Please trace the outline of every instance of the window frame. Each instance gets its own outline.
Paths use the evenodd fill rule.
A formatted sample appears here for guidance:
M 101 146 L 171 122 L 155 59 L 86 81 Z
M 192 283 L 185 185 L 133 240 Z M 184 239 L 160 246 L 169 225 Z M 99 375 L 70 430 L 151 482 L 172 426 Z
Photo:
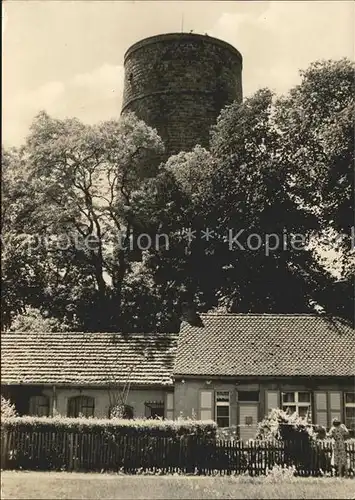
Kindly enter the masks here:
M 312 411 L 312 394 L 310 391 L 302 390 L 297 390 L 295 391 L 283 391 L 281 395 L 281 404 L 283 411 L 287 411 L 287 408 L 294 409 L 293 413 L 297 413 L 301 418 L 306 418 L 306 416 L 301 416 L 299 412 L 299 408 L 308 408 L 308 415 L 310 415 Z M 308 394 L 310 400 L 306 402 L 304 401 L 299 401 L 299 394 L 301 393 Z M 287 394 L 294 394 L 294 401 L 290 402 L 285 402 L 283 397 Z
M 90 418 L 95 416 L 95 397 L 91 396 L 82 395 L 73 396 L 68 398 L 67 409 L 67 416 L 70 418 L 79 418 L 81 413 L 84 418 Z M 70 415 L 71 411 L 71 405 L 74 405 L 74 413 L 79 413 L 76 415 Z M 92 415 L 88 415 L 86 411 L 84 415 L 83 409 L 87 409 L 91 410 Z M 78 403 L 77 402 L 86 400 L 84 401 L 93 403 L 89 406 L 88 404 Z
M 355 395 L 355 393 L 350 391 L 344 391 L 344 405 L 350 407 L 355 407 L 355 400 L 352 402 L 347 402 L 346 400 L 346 396 L 349 394 Z
M 219 428 L 227 428 L 231 426 L 231 395 L 230 391 L 226 390 L 216 390 L 215 393 L 215 420 Z M 218 417 L 218 408 L 222 408 L 220 407 L 226 408 L 224 407 L 228 407 L 228 416 L 229 417 L 225 416 Z M 228 401 L 218 401 L 218 395 L 222 393 L 227 394 L 228 394 Z M 219 419 L 227 419 L 228 417 L 228 425 L 224 426 L 219 425 L 218 420 Z
M 345 425 L 348 429 L 351 434 L 351 435 L 355 434 L 355 415 L 352 417 L 347 417 L 346 410 L 349 408 L 355 409 L 355 401 L 353 402 L 347 402 L 346 399 L 347 394 L 354 394 L 354 392 L 348 391 L 344 391 L 344 399 L 343 397 L 344 405 L 344 421 Z M 348 418 L 352 419 L 353 424 L 351 427 L 348 422 Z
M 164 419 L 165 417 L 165 406 L 164 401 L 160 401 L 152 402 L 147 401 L 144 403 L 145 407 L 145 414 L 150 413 L 150 415 L 146 415 L 147 420 L 148 419 Z M 161 414 L 162 415 L 154 415 L 154 413 L 158 410 Z

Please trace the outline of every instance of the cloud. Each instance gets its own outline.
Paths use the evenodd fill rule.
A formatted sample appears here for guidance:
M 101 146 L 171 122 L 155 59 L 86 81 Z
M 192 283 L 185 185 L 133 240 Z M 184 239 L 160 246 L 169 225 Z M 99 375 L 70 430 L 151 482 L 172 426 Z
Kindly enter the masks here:
M 117 91 L 117 83 L 123 80 L 123 66 L 114 66 L 107 63 L 97 68 L 91 72 L 84 73 L 76 75 L 75 76 L 70 83 L 73 86 L 88 88 L 105 92 L 108 91 Z
M 176 30 L 176 15 L 181 13 L 181 2 L 163 2 L 137 2 L 134 10 L 124 2 L 89 2 L 91 7 L 83 6 L 85 2 L 33 2 L 38 8 L 28 6 L 28 2 L 7 2 L 3 28 L 6 26 L 6 41 L 3 62 L 3 139 L 5 144 L 18 145 L 23 141 L 34 116 L 41 108 L 60 118 L 76 116 L 87 124 L 119 116 L 123 89 L 123 67 L 115 63 L 123 59 L 123 50 L 140 38 L 158 32 Z M 325 58 L 336 59 L 343 57 L 354 58 L 354 32 L 353 27 L 355 6 L 353 2 L 326 1 L 300 2 L 279 1 L 273 2 L 186 2 L 185 24 L 198 31 L 228 41 L 243 53 L 243 87 L 245 96 L 252 94 L 259 88 L 267 86 L 282 94 L 299 82 L 299 69 L 307 68 L 312 61 Z M 35 18 L 41 20 L 40 27 L 34 22 Z
M 66 105 L 67 111 L 67 115 L 73 115 L 87 123 L 92 123 L 120 116 L 123 88 L 124 71 L 123 66 L 106 63 L 92 71 L 75 75 L 68 85 L 67 90 L 68 97 Z M 77 104 L 73 113 L 73 101 Z
M 49 114 L 57 112 L 58 104 L 62 98 L 65 91 L 65 87 L 63 83 L 59 82 L 49 82 L 36 89 L 25 92 L 20 92 L 16 94 L 10 99 L 3 99 L 2 129 L 3 137 L 3 141 L 5 145 L 17 146 L 21 144 L 28 132 L 29 127 L 35 115 L 41 110 L 46 110 Z M 3 94 L 7 95 L 6 90 Z
M 105 63 L 89 72 L 78 74 L 66 82 L 49 82 L 33 90 L 21 92 L 13 95 L 11 99 L 4 99 L 3 120 L 3 138 L 4 144 L 18 145 L 23 142 L 34 117 L 40 110 L 45 110 L 55 117 L 62 118 L 75 116 L 87 123 L 93 123 L 119 116 L 123 89 L 123 67 Z
M 32 91 L 24 93 L 18 94 L 16 97 L 16 103 L 19 108 L 22 107 L 28 108 L 30 110 L 34 109 L 38 109 L 38 106 L 42 107 L 50 111 L 54 110 L 57 101 L 63 94 L 65 90 L 65 85 L 61 82 L 54 82 L 56 81 L 47 83 Z
M 354 44 L 353 25 L 355 8 L 353 2 L 333 2 L 329 1 L 309 2 L 293 2 L 275 1 L 268 3 L 266 8 L 261 12 L 253 11 L 246 11 L 238 13 L 223 13 L 209 32 L 213 36 L 226 40 L 242 52 L 244 61 L 243 68 L 243 79 L 244 95 L 249 95 L 259 88 L 267 86 L 279 93 L 287 92 L 290 88 L 299 82 L 299 70 L 307 68 L 311 62 L 320 59 L 339 59 L 343 57 L 354 58 Z

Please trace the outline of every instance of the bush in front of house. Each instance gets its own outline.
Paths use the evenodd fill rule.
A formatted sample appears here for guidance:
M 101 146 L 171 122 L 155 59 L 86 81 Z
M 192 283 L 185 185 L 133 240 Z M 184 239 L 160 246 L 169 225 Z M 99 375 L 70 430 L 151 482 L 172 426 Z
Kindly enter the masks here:
M 276 440 L 289 441 L 302 439 L 305 437 L 309 440 L 313 440 L 315 436 L 312 425 L 309 424 L 307 420 L 296 413 L 289 413 L 277 408 L 270 411 L 268 415 L 258 424 L 256 439 L 261 440 Z
M 330 469 L 330 461 L 329 457 L 322 447 L 319 439 L 322 435 L 321 429 L 316 429 L 305 418 L 301 417 L 296 413 L 291 414 L 280 409 L 273 409 L 258 425 L 258 429 L 256 439 L 280 442 L 284 443 L 284 453 L 282 459 L 283 463 L 290 465 L 295 465 L 297 469 L 301 469 L 305 471 L 310 470 L 313 464 L 317 462 L 320 471 Z M 314 459 L 317 455 L 317 460 Z
M 10 437 L 11 448 L 6 451 L 6 468 L 49 470 L 68 470 L 117 471 L 122 468 L 129 472 L 136 472 L 139 468 L 148 469 L 182 469 L 193 472 L 199 453 L 215 443 L 216 425 L 213 421 L 182 420 L 174 421 L 145 419 L 141 420 L 100 419 L 92 418 L 70 418 L 57 416 L 55 417 L 19 417 L 2 419 L 1 425 L 3 433 Z
M 33 417 L 29 416 L 17 417 L 2 418 L 1 424 L 3 428 L 10 429 L 22 429 L 27 431 L 46 432 L 64 431 L 81 433 L 90 432 L 111 432 L 122 435 L 161 436 L 169 437 L 190 436 L 194 436 L 197 438 L 202 438 L 214 439 L 216 435 L 217 426 L 215 422 L 184 419 L 174 421 L 154 419 L 123 419 L 115 418 L 109 419 L 87 418 L 74 418 L 58 416 L 50 417 Z
M 223 428 L 218 428 L 217 431 L 217 438 L 222 441 L 231 441 L 231 442 L 240 440 L 239 439 L 238 432 L 238 430 L 237 425 Z
M 8 418 L 16 417 L 17 413 L 14 404 L 12 404 L 10 400 L 1 395 L 1 420 Z

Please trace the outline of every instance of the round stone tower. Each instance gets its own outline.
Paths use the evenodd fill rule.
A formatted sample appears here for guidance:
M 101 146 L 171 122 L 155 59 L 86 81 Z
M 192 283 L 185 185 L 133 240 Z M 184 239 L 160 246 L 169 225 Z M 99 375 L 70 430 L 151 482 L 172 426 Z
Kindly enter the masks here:
M 172 33 L 149 37 L 138 42 L 127 50 L 124 60 L 125 76 L 122 112 L 133 112 L 150 126 L 157 129 L 166 146 L 166 157 L 184 151 L 189 151 L 197 144 L 208 146 L 211 125 L 215 123 L 222 108 L 235 100 L 242 101 L 242 56 L 233 46 L 221 40 L 204 35 L 180 33 Z

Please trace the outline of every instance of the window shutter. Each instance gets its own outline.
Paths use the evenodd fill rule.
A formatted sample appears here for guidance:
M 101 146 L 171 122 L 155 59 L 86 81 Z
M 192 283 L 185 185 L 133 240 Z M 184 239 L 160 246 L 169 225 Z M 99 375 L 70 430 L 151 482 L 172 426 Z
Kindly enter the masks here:
M 204 391 L 200 391 L 200 420 L 213 420 L 213 391 L 211 390 L 202 390 Z
M 341 420 L 341 392 L 331 391 L 329 394 L 330 417 L 330 424 L 334 418 Z
M 267 391 L 266 394 L 266 406 L 267 414 L 273 409 L 279 408 L 280 404 L 279 399 L 279 391 Z
M 49 416 L 49 399 L 47 396 L 41 395 L 36 395 L 38 396 L 33 396 L 30 398 L 29 409 L 29 414 L 33 416 L 38 416 L 40 417 L 45 416 Z
M 315 423 L 326 428 L 328 427 L 328 416 L 327 397 L 327 393 L 325 392 L 317 391 L 314 393 L 315 411 Z
M 172 393 L 167 393 L 166 398 L 166 419 L 171 420 L 175 419 L 174 418 L 174 394 Z

